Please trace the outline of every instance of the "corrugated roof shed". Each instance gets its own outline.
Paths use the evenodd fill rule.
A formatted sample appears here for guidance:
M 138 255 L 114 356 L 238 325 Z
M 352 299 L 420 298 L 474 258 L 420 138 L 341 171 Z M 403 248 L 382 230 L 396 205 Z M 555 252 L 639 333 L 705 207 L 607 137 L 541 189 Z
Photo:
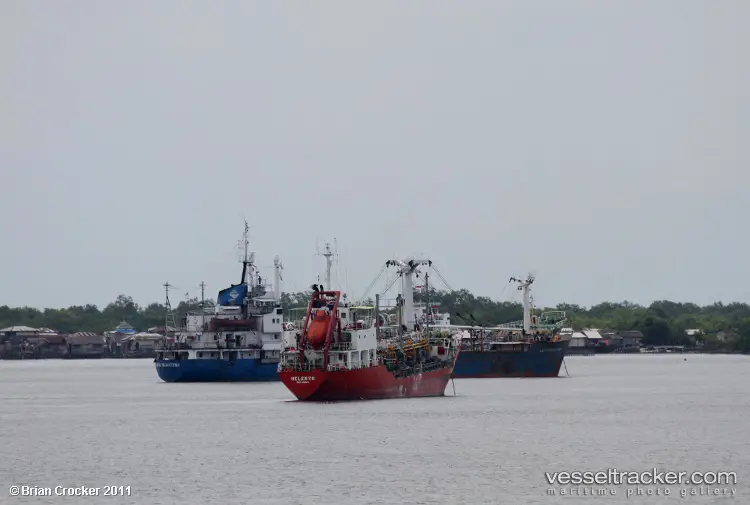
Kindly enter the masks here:
M 589 339 L 594 340 L 602 339 L 601 335 L 597 329 L 584 329 L 583 332 Z
M 12 326 L 2 329 L 0 329 L 0 332 L 6 333 L 9 332 L 36 332 L 39 330 L 38 329 L 26 326 Z

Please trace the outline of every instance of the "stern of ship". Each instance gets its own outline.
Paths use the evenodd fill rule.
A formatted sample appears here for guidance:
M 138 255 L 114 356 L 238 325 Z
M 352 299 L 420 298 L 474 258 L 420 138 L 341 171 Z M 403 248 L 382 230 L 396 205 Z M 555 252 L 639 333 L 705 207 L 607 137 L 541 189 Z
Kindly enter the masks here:
M 326 372 L 319 370 L 300 371 L 292 370 L 282 370 L 277 373 L 283 383 L 295 396 L 299 400 L 303 401 L 312 399 L 326 381 Z

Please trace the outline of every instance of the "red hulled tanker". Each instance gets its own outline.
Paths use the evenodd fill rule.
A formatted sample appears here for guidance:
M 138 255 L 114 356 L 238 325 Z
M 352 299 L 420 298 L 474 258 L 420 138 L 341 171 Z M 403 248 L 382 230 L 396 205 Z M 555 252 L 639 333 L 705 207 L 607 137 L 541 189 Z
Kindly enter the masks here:
M 280 379 L 298 399 L 304 401 L 334 401 L 442 396 L 449 381 L 460 349 L 455 338 L 446 332 L 414 331 L 394 332 L 392 337 L 388 334 L 379 341 L 378 336 L 383 328 L 376 324 L 377 317 L 370 320 L 358 318 L 364 307 L 353 307 L 340 303 L 341 293 L 337 291 L 324 291 L 315 289 L 311 298 L 298 343 L 298 349 L 287 349 L 282 355 L 279 371 Z

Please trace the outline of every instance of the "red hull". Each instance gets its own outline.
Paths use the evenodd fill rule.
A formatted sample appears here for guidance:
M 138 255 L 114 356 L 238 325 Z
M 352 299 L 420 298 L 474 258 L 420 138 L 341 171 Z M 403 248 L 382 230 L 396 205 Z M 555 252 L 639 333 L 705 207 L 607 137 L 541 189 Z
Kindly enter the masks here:
M 406 398 L 442 396 L 450 379 L 453 367 L 449 366 L 417 375 L 398 379 L 383 366 L 379 365 L 374 367 L 350 370 L 330 371 L 313 370 L 308 372 L 286 371 L 279 372 L 281 380 L 292 393 L 301 401 L 338 401 L 372 399 Z

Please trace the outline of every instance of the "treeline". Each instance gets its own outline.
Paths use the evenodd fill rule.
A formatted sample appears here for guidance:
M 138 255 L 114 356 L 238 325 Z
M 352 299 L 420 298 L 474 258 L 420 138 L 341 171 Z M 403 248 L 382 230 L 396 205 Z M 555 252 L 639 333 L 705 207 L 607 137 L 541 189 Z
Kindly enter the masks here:
M 73 306 L 63 309 L 47 309 L 41 310 L 29 307 L 15 308 L 0 305 L 0 328 L 19 325 L 37 328 L 49 328 L 62 333 L 71 333 L 82 331 L 102 333 L 113 329 L 122 321 L 126 321 L 139 331 L 146 331 L 149 327 L 165 327 L 166 315 L 165 304 L 157 303 L 141 306 L 130 297 L 125 295 L 119 295 L 115 301 L 100 309 L 95 305 Z M 173 307 L 176 323 L 189 311 L 200 309 L 200 301 L 196 298 L 190 298 Z
M 618 330 L 640 330 L 644 335 L 644 345 L 694 345 L 697 339 L 709 348 L 741 350 L 750 350 L 750 305 L 742 303 L 717 303 L 705 306 L 667 301 L 657 301 L 648 306 L 625 302 L 605 302 L 589 307 L 567 304 L 538 310 L 562 310 L 567 313 L 570 324 L 574 329 L 591 328 Z M 16 325 L 51 328 L 62 333 L 81 331 L 103 332 L 111 329 L 124 320 L 140 331 L 165 325 L 165 305 L 157 302 L 141 307 L 130 296 L 120 295 L 116 300 L 102 309 L 94 305 L 74 306 L 64 309 L 12 308 L 0 305 L 0 328 Z M 496 302 L 487 297 L 476 296 L 466 290 L 450 291 L 430 291 L 430 301 L 441 304 L 441 311 L 449 312 L 454 324 L 470 324 L 493 325 L 522 319 L 522 306 L 515 302 Z M 282 305 L 287 313 L 291 309 L 305 307 L 310 297 L 310 292 L 282 294 Z M 174 309 L 177 325 L 188 311 L 200 309 L 199 299 L 193 298 L 179 303 Z M 702 333 L 690 336 L 685 332 L 689 329 L 698 329 Z M 363 302 L 373 304 L 372 299 Z
M 724 304 L 720 302 L 705 306 L 662 300 L 645 306 L 629 302 L 605 302 L 589 307 L 563 303 L 551 308 L 537 308 L 538 312 L 553 310 L 566 311 L 570 326 L 575 330 L 590 328 L 614 330 L 638 330 L 644 334 L 643 345 L 681 345 L 692 346 L 699 342 L 709 349 L 720 349 L 750 351 L 750 305 L 743 303 Z M 429 296 L 440 303 L 442 310 L 450 312 L 453 320 L 461 324 L 455 316 L 459 313 L 463 318 L 489 325 L 522 319 L 523 311 L 521 304 L 512 302 L 496 302 L 487 297 L 477 297 L 465 290 L 449 292 L 436 292 Z M 686 330 L 700 330 L 690 336 Z

